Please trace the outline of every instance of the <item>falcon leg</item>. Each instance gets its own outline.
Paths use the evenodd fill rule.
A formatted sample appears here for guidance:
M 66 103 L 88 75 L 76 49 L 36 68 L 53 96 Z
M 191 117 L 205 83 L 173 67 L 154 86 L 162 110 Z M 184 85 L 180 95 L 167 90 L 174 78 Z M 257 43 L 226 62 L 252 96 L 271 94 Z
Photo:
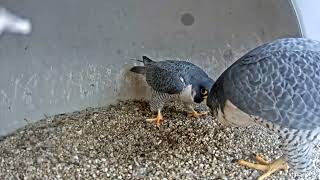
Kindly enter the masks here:
M 193 105 L 185 105 L 192 111 L 188 113 L 188 117 L 192 117 L 199 118 L 204 115 L 207 115 L 209 113 L 207 112 L 199 112 L 195 111 L 193 107 L 191 106 Z
M 260 156 L 256 155 L 256 159 L 258 163 L 258 164 L 248 162 L 244 160 L 239 160 L 239 162 L 238 162 L 240 165 L 255 169 L 259 170 L 264 172 L 264 174 L 258 178 L 258 180 L 262 180 L 268 177 L 272 174 L 278 171 L 283 170 L 286 172 L 288 172 L 289 167 L 286 161 L 282 158 L 277 159 L 271 163 L 267 162 L 265 159 Z
M 155 118 L 146 119 L 146 121 L 151 122 L 156 122 L 157 127 L 161 127 L 160 126 L 161 123 L 159 122 L 163 120 L 163 117 L 161 113 L 161 110 L 158 110 L 157 115 L 157 117 Z

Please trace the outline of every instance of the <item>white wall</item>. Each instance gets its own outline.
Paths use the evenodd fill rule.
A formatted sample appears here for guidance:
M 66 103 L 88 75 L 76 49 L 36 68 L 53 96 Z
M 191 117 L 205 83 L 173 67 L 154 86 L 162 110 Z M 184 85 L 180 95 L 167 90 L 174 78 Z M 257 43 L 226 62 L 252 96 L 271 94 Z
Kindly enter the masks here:
M 301 36 L 299 25 L 289 0 L 248 0 L 244 1 L 234 0 L 131 0 L 29 0 L 25 1 L 17 0 L 0 0 L 1 6 L 24 18 L 30 19 L 32 26 L 32 31 L 28 36 L 9 33 L 3 33 L 0 39 L 0 136 L 25 125 L 25 119 L 31 122 L 41 119 L 47 115 L 51 115 L 79 110 L 88 107 L 104 106 L 114 102 L 119 99 L 138 98 L 146 97 L 145 82 L 127 70 L 135 64 L 130 59 L 147 55 L 156 60 L 171 58 L 188 59 L 205 69 L 209 75 L 215 78 L 238 57 L 260 44 L 277 38 Z M 182 18 L 185 13 L 193 14 L 193 25 L 184 25 Z
M 294 5 L 298 15 L 302 31 L 304 37 L 307 37 L 313 39 L 320 40 L 320 0 L 293 0 Z

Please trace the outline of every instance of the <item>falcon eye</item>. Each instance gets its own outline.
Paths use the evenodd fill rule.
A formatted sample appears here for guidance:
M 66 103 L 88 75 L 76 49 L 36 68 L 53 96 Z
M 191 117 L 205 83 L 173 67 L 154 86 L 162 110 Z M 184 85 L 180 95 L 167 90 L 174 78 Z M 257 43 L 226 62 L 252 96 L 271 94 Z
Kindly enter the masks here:
M 207 93 L 208 93 L 206 89 L 201 89 L 201 94 L 203 95 L 207 95 Z

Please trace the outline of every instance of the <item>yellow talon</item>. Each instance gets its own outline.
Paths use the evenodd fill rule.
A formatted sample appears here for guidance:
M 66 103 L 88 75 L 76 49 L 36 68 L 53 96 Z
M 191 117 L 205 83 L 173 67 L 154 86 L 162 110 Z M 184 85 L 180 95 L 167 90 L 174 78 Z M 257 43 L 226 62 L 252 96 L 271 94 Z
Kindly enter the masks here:
M 239 160 L 239 162 L 238 162 L 240 165 L 255 169 L 259 170 L 264 172 L 264 174 L 258 178 L 258 180 L 262 180 L 268 177 L 272 174 L 283 169 L 287 174 L 289 167 L 286 161 L 282 158 L 277 159 L 271 163 L 267 162 L 265 159 L 258 155 L 256 155 L 256 162 L 257 160 L 258 164 L 248 162 L 244 160 Z
M 198 112 L 200 113 L 196 112 L 198 111 L 192 110 L 193 111 L 189 113 L 188 116 L 189 117 L 201 118 L 199 117 L 205 115 L 209 114 L 207 113 L 209 112 Z
M 160 110 L 158 110 L 157 117 L 155 118 L 146 119 L 146 121 L 150 122 L 154 122 L 155 120 L 157 127 L 161 127 L 160 126 L 161 123 L 160 123 L 163 119 L 163 117 Z

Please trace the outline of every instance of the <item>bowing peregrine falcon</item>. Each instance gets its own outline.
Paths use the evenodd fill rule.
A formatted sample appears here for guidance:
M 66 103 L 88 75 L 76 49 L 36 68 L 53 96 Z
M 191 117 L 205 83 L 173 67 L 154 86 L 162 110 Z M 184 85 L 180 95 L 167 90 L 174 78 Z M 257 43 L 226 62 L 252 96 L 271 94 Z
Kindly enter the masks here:
M 319 142 L 320 123 L 320 42 L 313 40 L 302 38 L 285 38 L 275 40 L 257 47 L 243 56 L 226 69 L 217 80 L 211 89 L 207 101 L 207 105 L 220 122 L 227 124 L 238 126 L 244 126 L 252 124 L 259 124 L 270 130 L 279 134 L 283 142 L 283 155 L 271 163 L 269 163 L 259 156 L 256 157 L 258 164 L 254 164 L 240 159 L 239 164 L 265 172 L 259 179 L 264 179 L 279 170 L 283 170 L 287 171 L 289 167 L 297 172 L 304 172 L 309 170 L 313 166 L 312 157 L 312 152 L 315 143 Z
M 209 92 L 209 88 L 213 85 L 214 81 L 199 67 L 189 62 L 184 61 L 170 60 L 161 61 L 157 62 L 152 60 L 145 56 L 143 56 L 143 60 L 144 66 L 135 66 L 130 69 L 130 71 L 140 74 L 144 74 L 149 87 L 150 85 L 152 90 L 151 95 L 150 106 L 152 111 L 156 111 L 157 115 L 155 118 L 147 119 L 147 121 L 155 121 L 158 127 L 160 126 L 160 122 L 163 118 L 161 111 L 163 107 L 167 102 L 179 100 L 183 102 L 185 106 L 189 111 L 189 115 L 197 118 L 203 115 L 207 114 L 207 112 L 201 112 L 199 113 L 194 110 L 193 103 L 200 103 L 207 98 Z

